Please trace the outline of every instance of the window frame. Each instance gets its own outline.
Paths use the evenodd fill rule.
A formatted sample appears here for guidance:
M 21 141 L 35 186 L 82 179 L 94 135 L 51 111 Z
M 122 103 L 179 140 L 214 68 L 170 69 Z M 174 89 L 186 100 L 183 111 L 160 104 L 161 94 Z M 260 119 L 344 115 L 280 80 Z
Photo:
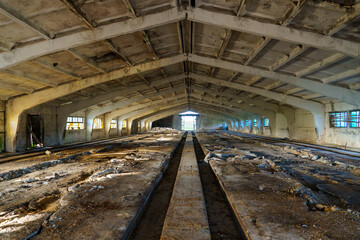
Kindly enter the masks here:
M 84 117 L 76 116 L 68 116 L 66 124 L 66 130 L 69 131 L 73 131 L 84 130 Z M 69 128 L 72 126 L 73 126 L 73 128 Z
M 263 117 L 263 127 L 270 127 L 270 118 L 265 117 L 264 119 Z
M 250 119 L 246 120 L 245 121 L 245 127 L 248 127 L 250 130 L 252 126 L 252 120 Z M 248 125 L 248 123 L 249 123 L 249 124 Z
M 117 120 L 116 119 L 112 119 L 110 123 L 110 129 L 116 129 L 118 124 L 117 125 Z
M 93 122 L 93 126 L 92 128 L 93 130 L 104 129 L 104 122 L 102 118 L 98 117 L 99 118 L 94 118 Z M 100 127 L 97 126 L 100 124 Z
M 252 126 L 254 127 L 258 127 L 258 123 L 257 119 L 253 119 L 252 122 Z
M 348 117 L 349 119 L 349 128 L 360 128 L 360 110 L 351 110 L 353 111 L 349 111 Z M 354 120 L 356 121 L 353 121 L 352 117 L 356 118 Z M 354 115 L 352 115 L 352 113 L 357 113 Z
M 329 127 L 332 128 L 350 128 L 354 129 L 356 128 L 360 128 L 360 112 L 359 108 L 354 110 L 342 111 L 328 112 L 329 116 L 328 120 L 329 122 Z M 340 121 L 339 119 L 332 119 L 337 115 L 344 115 L 344 117 L 340 117 Z M 355 113 L 357 114 L 352 114 Z

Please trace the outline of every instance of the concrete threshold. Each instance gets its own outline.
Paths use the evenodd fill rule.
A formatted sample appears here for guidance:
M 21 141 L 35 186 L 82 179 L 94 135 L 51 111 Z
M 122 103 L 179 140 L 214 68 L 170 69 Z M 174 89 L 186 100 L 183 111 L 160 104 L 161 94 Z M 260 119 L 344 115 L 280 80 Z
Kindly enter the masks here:
M 166 239 L 211 239 L 211 238 L 203 192 L 198 167 L 191 134 L 188 134 L 180 163 L 174 188 L 170 203 L 162 231 L 161 239 L 165 240 Z

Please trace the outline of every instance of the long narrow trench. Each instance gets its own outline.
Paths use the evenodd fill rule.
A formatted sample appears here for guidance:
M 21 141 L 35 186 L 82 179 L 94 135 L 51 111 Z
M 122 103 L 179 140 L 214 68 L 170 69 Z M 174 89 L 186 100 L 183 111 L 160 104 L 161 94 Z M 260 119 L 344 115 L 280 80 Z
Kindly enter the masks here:
M 195 152 L 198 163 L 200 175 L 204 196 L 211 235 L 211 239 L 217 240 L 240 239 L 246 239 L 244 236 L 231 208 L 228 204 L 227 200 L 220 187 L 218 182 L 209 165 L 203 161 L 205 156 L 197 139 L 194 135 L 193 140 Z M 160 239 L 163 226 L 171 198 L 185 142 L 186 136 L 184 137 L 175 152 L 173 157 L 170 161 L 168 168 L 159 184 L 152 195 L 145 209 L 143 214 L 136 227 L 132 233 L 129 239 L 136 240 L 141 240 L 145 239 L 150 240 Z
M 182 154 L 186 138 L 186 133 L 175 151 L 173 156 L 169 163 L 169 166 L 164 174 L 162 179 L 150 198 L 149 203 L 148 203 L 140 220 L 136 227 L 132 233 L 129 239 L 136 240 L 159 240 L 161 236 L 163 226 L 171 198 L 177 174 L 178 169 Z
M 201 147 L 199 142 L 193 133 L 193 140 L 195 152 L 197 158 L 201 180 L 205 201 L 208 219 L 211 235 L 211 239 L 216 240 L 223 240 L 246 239 L 243 233 L 239 224 L 236 219 L 232 210 L 228 203 L 226 198 L 221 189 L 215 175 L 212 171 L 210 165 L 203 161 L 205 157 L 204 153 Z

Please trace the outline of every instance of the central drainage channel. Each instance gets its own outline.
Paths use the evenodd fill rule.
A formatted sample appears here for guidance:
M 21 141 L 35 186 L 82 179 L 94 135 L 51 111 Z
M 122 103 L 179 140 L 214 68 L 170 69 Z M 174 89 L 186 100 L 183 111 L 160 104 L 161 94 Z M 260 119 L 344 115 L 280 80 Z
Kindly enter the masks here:
M 234 214 L 226 199 L 225 195 L 222 191 L 219 185 L 218 181 L 211 168 L 209 164 L 203 161 L 205 157 L 204 153 L 197 139 L 193 133 L 193 139 L 194 147 L 198 163 L 201 181 L 204 195 L 208 219 L 211 235 L 211 239 L 216 240 L 223 240 L 246 239 L 243 233 L 239 224 L 236 219 Z
M 186 133 L 175 151 L 173 156 L 169 163 L 169 165 L 161 180 L 152 195 L 148 203 L 140 220 L 129 239 L 136 240 L 159 240 L 161 236 L 163 226 L 171 198 L 175 182 L 180 161 L 186 138 Z

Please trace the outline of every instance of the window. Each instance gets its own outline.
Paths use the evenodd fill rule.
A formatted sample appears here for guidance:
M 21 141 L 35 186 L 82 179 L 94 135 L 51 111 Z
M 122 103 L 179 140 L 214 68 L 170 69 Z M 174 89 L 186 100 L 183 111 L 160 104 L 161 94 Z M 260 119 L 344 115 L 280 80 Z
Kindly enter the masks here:
M 77 130 L 84 129 L 84 118 L 82 117 L 77 117 L 69 116 L 67 119 L 66 131 L 67 130 Z
M 181 129 L 184 130 L 188 130 L 193 131 L 191 130 L 196 130 L 196 116 L 181 116 Z
M 138 122 L 138 130 L 142 129 L 141 128 L 141 122 Z
M 111 120 L 110 127 L 112 129 L 117 128 L 117 120 L 113 119 L 115 120 Z
M 101 118 L 95 118 L 94 120 L 93 129 L 102 129 L 103 127 L 103 122 Z
M 127 121 L 125 119 L 123 122 L 122 128 L 126 128 L 127 126 Z
M 269 127 L 269 118 L 264 118 L 263 123 L 264 121 L 263 126 L 265 127 Z
M 253 121 L 249 120 L 246 120 L 246 128 L 247 126 L 250 130 L 251 126 L 251 122 Z
M 358 111 L 350 111 L 349 116 L 349 123 L 351 128 L 359 128 L 360 126 L 360 110 L 356 110 Z
M 257 119 L 253 119 L 253 126 L 256 127 L 257 127 Z
M 196 130 L 197 128 L 196 124 L 197 118 L 199 115 L 199 113 L 191 111 L 187 111 L 185 112 L 179 113 L 179 114 L 181 121 L 181 130 L 189 131 Z
M 329 114 L 330 120 L 329 118 L 330 123 L 330 127 L 339 128 L 344 128 L 348 127 L 348 112 L 333 112 Z
M 245 127 L 245 121 L 241 120 L 243 121 L 240 121 L 240 125 L 242 129 Z

